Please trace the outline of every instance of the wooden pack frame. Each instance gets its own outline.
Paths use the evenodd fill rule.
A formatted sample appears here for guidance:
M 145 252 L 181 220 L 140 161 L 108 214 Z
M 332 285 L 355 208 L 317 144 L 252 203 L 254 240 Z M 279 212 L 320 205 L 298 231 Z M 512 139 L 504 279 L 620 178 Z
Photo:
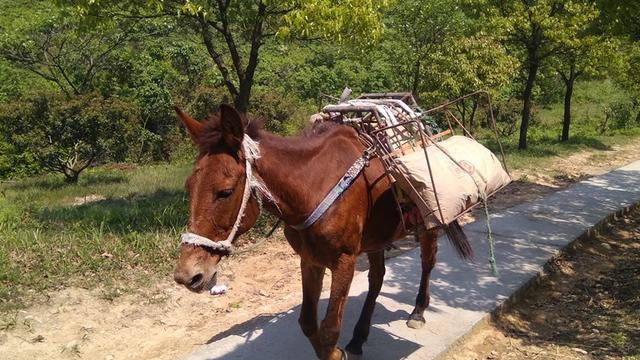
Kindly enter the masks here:
M 422 214 L 424 218 L 429 215 L 434 214 L 443 226 L 447 224 L 441 210 L 440 199 L 438 198 L 429 156 L 426 149 L 431 146 L 439 147 L 438 142 L 449 136 L 455 135 L 456 124 L 462 131 L 463 135 L 477 141 L 452 112 L 450 108 L 465 100 L 473 97 L 486 99 L 488 107 L 490 125 L 500 150 L 500 159 L 503 168 L 508 175 L 503 148 L 497 130 L 490 95 L 484 90 L 474 92 L 424 111 L 417 104 L 412 94 L 407 92 L 383 93 L 371 93 L 363 94 L 357 98 L 334 105 L 327 105 L 322 110 L 322 118 L 352 126 L 370 143 L 374 145 L 376 155 L 380 158 L 391 181 L 402 184 L 402 190 L 411 196 L 420 196 L 407 177 L 401 180 L 393 177 L 403 176 L 398 167 L 397 158 L 416 151 L 424 151 L 432 187 L 435 194 L 436 209 L 431 209 L 428 214 Z M 443 115 L 449 128 L 433 135 L 431 128 L 423 123 L 424 118 L 438 114 Z M 468 207 L 449 222 L 457 219 L 477 207 L 481 202 L 477 202 Z M 486 195 L 487 199 L 504 187 L 506 184 Z M 393 186 L 396 202 L 402 197 Z M 462 165 L 452 158 L 452 161 L 463 169 Z

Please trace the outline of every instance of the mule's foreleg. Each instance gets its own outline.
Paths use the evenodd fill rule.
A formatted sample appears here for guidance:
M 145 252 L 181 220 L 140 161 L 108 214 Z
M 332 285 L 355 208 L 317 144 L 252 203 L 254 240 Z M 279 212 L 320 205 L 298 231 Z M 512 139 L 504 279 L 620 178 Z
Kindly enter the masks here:
M 336 265 L 332 269 L 332 279 L 330 297 L 325 317 L 321 322 L 316 338 L 320 345 L 319 351 L 316 351 L 321 360 L 340 360 L 343 356 L 342 351 L 337 348 L 336 345 L 339 338 L 344 310 L 349 290 L 354 273 L 356 259 L 356 255 L 342 254 L 339 258 Z
M 436 263 L 437 243 L 437 230 L 431 229 L 433 230 L 424 230 L 420 232 L 418 236 L 421 252 L 421 261 L 422 271 L 420 285 L 416 300 L 415 307 L 407 322 L 408 327 L 416 329 L 420 328 L 425 325 L 424 311 L 429 305 L 430 300 L 429 285 L 430 274 Z
M 358 355 L 362 354 L 362 346 L 367 340 L 369 333 L 373 311 L 382 286 L 385 272 L 385 267 L 384 250 L 367 254 L 370 266 L 368 277 L 369 283 L 369 287 L 366 299 L 364 304 L 358 321 L 353 332 L 353 337 L 346 347 L 347 351 L 352 354 Z
M 320 344 L 317 340 L 318 325 L 317 320 L 317 308 L 320 295 L 322 290 L 322 286 L 325 269 L 324 267 L 312 265 L 301 259 L 302 286 L 303 288 L 303 298 L 299 320 L 299 324 L 304 335 L 309 338 L 316 353 L 319 357 Z

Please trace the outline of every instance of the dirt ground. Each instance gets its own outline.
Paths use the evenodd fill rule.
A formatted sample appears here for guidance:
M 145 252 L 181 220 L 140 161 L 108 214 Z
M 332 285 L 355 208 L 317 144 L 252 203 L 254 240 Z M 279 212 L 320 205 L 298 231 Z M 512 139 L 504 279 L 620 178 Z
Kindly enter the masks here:
M 548 265 L 548 273 L 539 284 L 527 290 L 517 303 L 475 332 L 461 345 L 451 351 L 447 358 L 455 360 L 514 359 L 640 359 L 640 207 L 630 214 L 607 225 L 605 229 L 591 237 L 578 243 L 577 247 L 569 251 Z
M 109 359 L 174 359 L 188 353 L 214 336 L 250 320 L 273 315 L 300 304 L 301 290 L 297 256 L 279 234 L 252 252 L 224 260 L 219 279 L 231 288 L 224 296 L 195 295 L 176 285 L 167 277 L 136 291 L 70 288 L 42 295 L 43 301 L 38 305 L 8 314 L 0 314 L 0 359 L 54 359 L 58 358 Z M 590 352 L 605 346 L 590 339 L 604 336 L 590 336 L 586 333 L 561 332 L 577 320 L 532 310 L 525 314 L 512 314 L 513 322 L 505 322 L 504 328 L 488 328 L 486 335 L 471 340 L 461 352 L 458 359 L 510 359 L 507 354 L 521 355 L 518 359 L 540 358 L 550 352 L 547 346 L 556 346 L 564 352 L 566 346 L 577 348 L 570 353 L 571 358 L 592 356 Z M 550 161 L 547 169 L 516 171 L 512 173 L 515 182 L 495 197 L 491 203 L 492 212 L 539 198 L 589 176 L 600 174 L 637 159 L 640 154 L 640 144 L 630 144 L 607 151 L 588 151 Z M 594 298 L 591 306 L 608 306 L 614 312 L 618 303 L 607 300 L 612 296 L 614 278 L 595 274 L 590 283 L 584 281 L 579 284 L 599 285 L 610 292 L 610 297 Z M 542 304 L 540 309 L 557 304 L 576 307 L 583 298 L 583 294 L 565 296 L 563 291 L 549 289 L 547 296 L 552 300 Z M 544 331 L 528 330 L 533 316 L 554 329 L 550 334 L 560 333 L 549 339 Z M 413 243 L 407 240 L 398 243 L 387 255 L 392 257 L 413 247 Z M 626 255 L 628 249 L 610 243 L 611 256 Z M 614 337 L 622 343 L 640 342 L 637 324 L 634 337 Z M 526 338 L 510 337 L 509 333 L 529 333 Z M 366 261 L 358 265 L 359 272 L 366 269 Z M 553 345 L 562 341 L 574 345 Z M 589 329 L 606 331 L 590 325 Z M 546 351 L 538 355 L 537 347 Z M 566 351 L 562 356 L 546 358 L 566 358 Z M 325 274 L 325 287 L 330 278 Z M 636 279 L 640 274 L 636 263 Z M 614 269 L 617 263 L 607 262 Z M 583 310 L 583 316 L 593 312 Z M 571 334 L 568 339 L 561 334 Z M 640 251 L 634 256 L 639 259 Z

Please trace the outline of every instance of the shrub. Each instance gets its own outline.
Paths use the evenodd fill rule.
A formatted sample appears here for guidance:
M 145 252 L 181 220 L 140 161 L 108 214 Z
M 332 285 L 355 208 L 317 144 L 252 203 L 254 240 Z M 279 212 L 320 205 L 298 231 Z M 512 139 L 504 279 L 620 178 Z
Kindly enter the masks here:
M 146 134 L 139 124 L 137 108 L 131 104 L 116 98 L 105 99 L 96 95 L 87 95 L 69 99 L 41 96 L 31 100 L 8 103 L 0 105 L 0 131 L 6 143 L 12 146 L 15 157 L 31 158 L 43 169 L 64 174 L 66 182 L 73 183 L 77 182 L 79 174 L 88 167 L 98 161 L 123 161 L 129 158 L 131 150 L 135 148 Z
M 256 89 L 253 94 L 250 109 L 250 114 L 255 117 L 264 118 L 266 130 L 283 135 L 290 135 L 296 133 L 308 123 L 308 116 L 311 112 L 300 101 L 296 101 L 295 97 L 288 97 L 282 96 L 276 92 L 265 89 Z
M 514 98 L 512 98 L 505 101 L 494 103 L 494 113 L 497 129 L 501 136 L 509 137 L 515 133 L 521 116 L 522 106 L 520 101 Z
M 633 105 L 632 101 L 626 100 L 621 100 L 623 101 L 618 101 L 611 104 L 606 111 L 610 119 L 611 128 L 618 129 L 623 129 L 630 128 L 635 126 L 636 110 Z

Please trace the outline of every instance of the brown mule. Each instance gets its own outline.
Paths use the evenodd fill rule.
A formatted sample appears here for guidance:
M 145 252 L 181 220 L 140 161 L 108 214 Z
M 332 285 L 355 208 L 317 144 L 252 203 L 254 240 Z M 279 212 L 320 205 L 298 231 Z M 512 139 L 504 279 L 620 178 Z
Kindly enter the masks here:
M 231 242 L 254 225 L 259 214 L 259 206 L 255 194 L 249 198 L 243 196 L 249 183 L 258 181 L 269 196 L 262 196 L 265 209 L 285 221 L 285 237 L 301 259 L 303 297 L 299 322 L 302 332 L 307 336 L 319 358 L 335 360 L 346 357 L 345 352 L 336 347 L 340 332 L 343 313 L 354 271 L 357 255 L 366 252 L 370 263 L 369 291 L 351 340 L 346 348 L 350 354 L 362 355 L 362 346 L 367 339 L 376 299 L 380 291 L 385 271 L 384 249 L 393 239 L 401 219 L 381 163 L 376 158 L 315 224 L 301 232 L 289 226 L 302 223 L 357 158 L 363 155 L 364 148 L 353 128 L 328 123 L 316 127 L 306 136 L 283 138 L 258 129 L 230 106 L 222 105 L 220 113 L 201 124 L 176 108 L 176 112 L 199 149 L 193 172 L 186 182 L 189 199 L 188 231 L 191 237 L 184 238 L 174 276 L 175 281 L 198 293 L 215 285 L 217 264 L 227 251 L 227 246 L 217 246 L 224 238 Z M 415 308 L 408 322 L 412 328 L 424 325 L 423 313 L 429 303 L 429 275 L 435 263 L 437 230 L 421 231 L 419 238 L 422 255 L 422 277 Z M 317 310 L 325 268 L 331 269 L 331 293 L 325 317 L 318 326 Z M 259 141 L 260 157 L 249 160 L 245 140 Z M 454 235 L 453 240 L 461 256 L 470 255 L 465 237 Z M 247 171 L 247 163 L 251 167 L 252 173 Z

